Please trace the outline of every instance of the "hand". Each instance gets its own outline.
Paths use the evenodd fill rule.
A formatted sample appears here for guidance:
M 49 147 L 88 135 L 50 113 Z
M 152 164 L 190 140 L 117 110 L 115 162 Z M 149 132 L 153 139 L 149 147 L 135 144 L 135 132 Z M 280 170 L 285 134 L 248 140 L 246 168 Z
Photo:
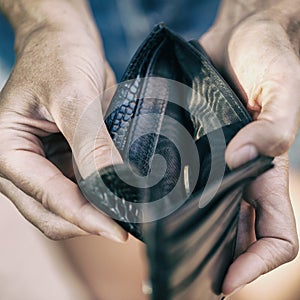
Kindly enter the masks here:
M 292 207 L 289 196 L 288 171 L 288 159 L 287 154 L 274 158 L 275 167 L 271 170 L 261 176 L 246 188 L 244 195 L 245 201 L 242 202 L 239 220 L 235 260 L 229 269 L 223 283 L 223 292 L 226 296 L 238 290 L 258 277 L 291 260 L 296 257 L 298 249 L 298 244 L 295 220 Z
M 103 91 L 114 82 L 114 76 L 104 57 L 100 39 L 84 1 L 77 1 L 71 4 L 67 1 L 59 1 L 55 5 L 50 1 L 29 1 L 29 8 L 25 0 L 25 7 L 32 10 L 29 15 L 27 10 L 23 16 L 36 14 L 44 21 L 38 24 L 34 21 L 32 26 L 28 22 L 18 28 L 17 21 L 13 24 L 16 31 L 16 63 L 9 79 L 0 95 L 0 130 L 1 134 L 0 155 L 0 192 L 12 201 L 23 215 L 27 219 L 51 239 L 60 239 L 89 234 L 101 235 L 117 241 L 125 241 L 128 234 L 111 219 L 91 206 L 81 193 L 78 186 L 69 178 L 73 178 L 70 149 L 72 149 L 77 166 L 82 176 L 87 177 L 95 164 L 99 168 L 112 163 L 112 157 L 117 161 L 121 160 L 103 124 L 101 105 Z M 85 127 L 99 129 L 99 135 L 82 134 L 75 136 L 75 132 L 81 129 L 77 126 L 83 114 L 92 104 L 95 108 L 86 120 Z M 45 13 L 54 15 L 49 17 L 55 24 L 42 17 Z M 62 20 L 58 19 L 62 11 L 65 12 Z M 57 140 L 58 132 L 63 135 Z M 70 148 L 66 147 L 66 140 Z
M 226 151 L 226 161 L 232 169 L 261 154 L 272 156 L 277 156 L 286 153 L 293 141 L 299 127 L 300 119 L 300 92 L 299 88 L 300 80 L 299 45 L 299 17 L 300 5 L 295 1 L 248 1 L 246 5 L 236 1 L 226 0 L 223 4 L 217 20 L 211 30 L 202 37 L 200 41 L 221 73 L 229 82 L 243 100 L 253 117 L 254 121 L 239 132 L 229 145 Z M 239 255 L 229 269 L 223 284 L 223 292 L 227 295 L 261 275 L 294 258 L 298 251 L 298 243 L 294 218 L 288 194 L 287 158 L 279 157 L 275 159 L 275 168 L 262 176 L 248 187 L 245 198 L 251 205 L 242 204 L 237 249 Z M 254 224 L 251 220 L 251 216 L 255 218 Z

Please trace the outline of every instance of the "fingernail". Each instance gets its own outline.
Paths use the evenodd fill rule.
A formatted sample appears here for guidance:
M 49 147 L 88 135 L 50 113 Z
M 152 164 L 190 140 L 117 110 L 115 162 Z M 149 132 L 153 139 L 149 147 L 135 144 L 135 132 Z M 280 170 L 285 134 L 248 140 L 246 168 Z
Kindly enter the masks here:
M 120 243 L 123 243 L 127 240 L 122 237 L 115 234 L 114 234 L 107 232 L 100 232 L 99 235 L 113 241 Z
M 238 167 L 251 160 L 256 158 L 258 156 L 258 152 L 255 146 L 253 145 L 246 145 L 235 151 L 230 155 L 228 161 L 228 165 L 233 169 Z

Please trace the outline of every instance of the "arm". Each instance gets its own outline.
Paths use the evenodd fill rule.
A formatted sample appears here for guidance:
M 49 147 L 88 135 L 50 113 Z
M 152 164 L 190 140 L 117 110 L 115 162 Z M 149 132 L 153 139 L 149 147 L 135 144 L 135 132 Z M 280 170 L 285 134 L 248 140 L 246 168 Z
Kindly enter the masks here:
M 236 259 L 229 269 L 223 284 L 223 293 L 229 294 L 263 274 L 292 259 L 297 255 L 298 249 L 295 220 L 290 202 L 288 188 L 288 169 L 287 152 L 294 139 L 300 125 L 300 92 L 299 88 L 300 78 L 299 46 L 300 14 L 300 1 L 285 0 L 281 1 L 245 1 L 223 0 L 216 23 L 200 40 L 217 67 L 230 83 L 244 101 L 254 121 L 239 132 L 229 145 L 226 151 L 226 160 L 230 167 L 236 167 L 260 154 L 272 156 L 276 156 L 274 169 L 261 177 L 248 187 L 244 196 L 248 203 L 243 203 L 240 216 Z
M 72 158 L 67 143 L 70 147 L 75 158 L 76 164 L 83 178 L 90 174 L 95 167 L 101 167 L 112 163 L 112 156 L 117 162 L 121 159 L 114 148 L 103 123 L 102 113 L 100 104 L 104 90 L 114 82 L 114 76 L 104 57 L 101 41 L 86 1 L 48 0 L 0 0 L 0 8 L 7 17 L 15 31 L 15 42 L 16 62 L 9 79 L 0 94 L 0 130 L 1 134 L 0 157 L 0 192 L 10 199 L 24 216 L 50 238 L 59 239 L 80 235 L 91 234 L 101 235 L 119 241 L 124 241 L 128 234 L 112 220 L 98 211 L 89 204 L 80 192 L 77 186 L 67 177 L 73 177 L 72 168 Z M 77 126 L 86 110 L 90 113 L 82 129 L 95 128 L 99 129 L 99 133 L 96 137 L 83 131 L 75 136 L 78 130 Z M 65 137 L 63 149 L 51 139 L 53 133 L 60 133 Z M 41 141 L 47 137 L 52 141 L 47 147 Z M 52 156 L 51 162 L 48 156 L 49 148 Z

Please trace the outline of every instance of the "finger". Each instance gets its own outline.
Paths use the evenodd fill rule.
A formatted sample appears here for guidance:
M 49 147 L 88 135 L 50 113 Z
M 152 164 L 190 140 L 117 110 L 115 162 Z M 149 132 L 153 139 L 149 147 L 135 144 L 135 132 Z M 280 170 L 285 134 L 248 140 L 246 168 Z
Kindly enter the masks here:
M 286 96 L 291 97 L 291 93 L 277 93 L 278 98 L 273 98 L 263 109 L 256 120 L 252 122 L 240 130 L 228 145 L 225 156 L 226 157 L 226 161 L 230 168 L 235 168 L 258 156 L 258 154 L 274 157 L 286 152 L 290 147 L 295 138 L 298 128 L 297 114 L 293 116 L 294 112 L 290 112 L 290 108 L 286 109 L 281 107 L 281 103 L 287 103 L 288 108 L 293 105 L 289 101 L 285 101 Z M 283 94 L 284 94 L 281 99 L 277 99 Z
M 43 146 L 45 157 L 53 164 L 68 178 L 75 181 L 74 169 L 74 165 L 72 163 L 72 155 L 71 150 L 69 145 L 61 133 L 56 133 L 41 139 Z
M 45 158 L 34 153 L 20 150 L 21 151 L 11 151 L 7 156 L 2 155 L 1 165 L 3 166 L 2 171 L 7 179 L 14 183 L 15 186 L 23 191 L 31 197 L 39 201 L 47 208 L 59 216 L 81 228 L 83 230 L 90 233 L 104 236 L 113 240 L 121 242 L 127 240 L 127 233 L 113 220 L 91 206 L 83 196 L 80 191 L 77 185 L 67 178 L 53 165 Z
M 43 205 L 24 193 L 15 186 L 9 181 L 3 178 L 0 178 L 0 192 L 13 202 L 16 207 L 25 218 L 35 226 L 45 235 L 49 238 L 53 240 L 60 240 L 83 235 L 87 235 L 89 234 L 73 224 L 54 214 L 47 210 Z
M 222 290 L 224 295 L 229 295 L 234 293 L 247 284 L 253 281 L 262 275 L 291 260 L 294 256 L 291 259 L 289 251 L 291 247 L 289 243 L 283 240 L 270 238 L 271 239 L 265 238 L 258 241 L 249 247 L 245 253 L 238 257 L 230 267 L 224 281 Z
M 256 239 L 254 228 L 255 214 L 255 212 L 252 206 L 250 206 L 247 202 L 243 201 L 242 201 L 239 214 L 238 230 L 236 243 L 235 254 L 236 257 L 243 253 Z
M 115 147 L 111 139 L 104 122 L 104 117 L 102 111 L 102 106 L 106 109 L 107 105 L 111 98 L 114 90 L 113 84 L 114 76 L 110 69 L 106 66 L 106 71 L 107 77 L 97 89 L 90 85 L 83 86 L 82 84 L 77 86 L 70 86 L 54 96 L 53 102 L 58 104 L 50 108 L 53 119 L 68 142 L 70 146 L 80 173 L 81 177 L 85 178 L 97 170 L 106 166 L 122 162 L 121 156 Z M 108 90 L 103 90 L 109 86 Z
M 117 87 L 116 82 L 116 78 L 114 73 L 112 69 L 108 63 L 106 61 L 105 66 L 105 78 L 106 78 L 105 82 L 105 86 L 104 91 L 105 91 L 103 95 L 104 96 L 101 100 L 102 114 L 105 116 L 106 113 L 112 98 L 115 92 Z
M 241 26 L 233 36 L 229 44 L 228 53 L 228 68 L 231 78 L 243 93 L 246 99 L 248 108 L 252 113 L 255 121 L 243 128 L 231 142 L 226 152 L 226 159 L 229 165 L 233 168 L 238 166 L 250 159 L 254 158 L 258 153 L 270 156 L 277 156 L 287 151 L 292 143 L 299 128 L 300 104 L 300 92 L 299 88 L 300 80 L 300 67 L 299 58 L 282 27 L 277 24 L 259 23 L 258 25 L 252 24 L 252 28 L 245 26 Z M 264 39 L 258 38 L 256 32 L 253 27 L 262 32 Z
M 285 159 L 278 157 L 275 161 L 276 167 L 256 180 L 249 188 L 250 189 L 247 193 L 250 201 L 255 207 L 256 215 L 255 231 L 257 240 L 248 247 L 246 251 L 235 260 L 229 269 L 223 284 L 223 293 L 228 295 L 246 284 L 254 280 L 258 277 L 291 260 L 297 255 L 298 249 L 298 241 L 294 216 L 288 193 L 288 179 L 287 181 L 288 172 Z

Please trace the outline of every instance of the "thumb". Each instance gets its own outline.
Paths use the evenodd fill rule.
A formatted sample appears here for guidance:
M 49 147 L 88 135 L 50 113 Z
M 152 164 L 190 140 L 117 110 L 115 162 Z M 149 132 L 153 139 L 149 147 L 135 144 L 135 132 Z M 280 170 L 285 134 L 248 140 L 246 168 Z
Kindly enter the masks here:
M 71 142 L 74 158 L 78 169 L 82 178 L 86 178 L 87 177 L 96 171 L 109 165 L 117 164 L 122 162 L 122 159 L 111 138 L 105 125 L 99 100 L 96 99 L 90 103 L 79 117 L 77 125 L 75 129 L 73 138 Z
M 240 130 L 228 146 L 226 150 L 226 161 L 231 168 L 235 168 L 258 156 L 258 154 L 269 156 L 277 156 L 287 152 L 295 138 L 298 128 L 298 123 L 297 114 L 295 114 L 294 108 L 290 109 L 290 107 L 279 107 L 281 102 L 286 103 L 290 102 L 290 93 L 278 93 L 277 98 L 275 97 L 267 104 L 263 108 L 257 119 L 252 122 Z
M 236 167 L 255 157 L 259 154 L 270 156 L 277 156 L 286 152 L 293 142 L 299 127 L 300 105 L 300 92 L 299 88 L 300 80 L 300 68 L 299 59 L 290 43 L 285 35 L 277 28 L 272 27 L 265 35 L 265 39 L 261 39 L 252 31 L 247 34 L 241 35 L 240 31 L 229 44 L 228 53 L 230 76 L 235 82 L 236 86 L 243 87 L 243 92 L 247 102 L 247 107 L 253 115 L 254 121 L 242 129 L 231 142 L 228 147 L 226 153 L 226 161 L 231 168 Z
M 115 89 L 112 80 L 106 80 L 106 86 L 111 86 L 98 94 L 94 89 L 89 88 L 77 87 L 70 92 L 64 99 L 59 107 L 55 106 L 55 120 L 59 128 L 71 147 L 76 166 L 82 178 L 85 178 L 97 170 L 112 164 L 117 164 L 122 162 L 121 157 L 112 140 L 104 123 L 103 108 L 107 106 L 110 101 Z

